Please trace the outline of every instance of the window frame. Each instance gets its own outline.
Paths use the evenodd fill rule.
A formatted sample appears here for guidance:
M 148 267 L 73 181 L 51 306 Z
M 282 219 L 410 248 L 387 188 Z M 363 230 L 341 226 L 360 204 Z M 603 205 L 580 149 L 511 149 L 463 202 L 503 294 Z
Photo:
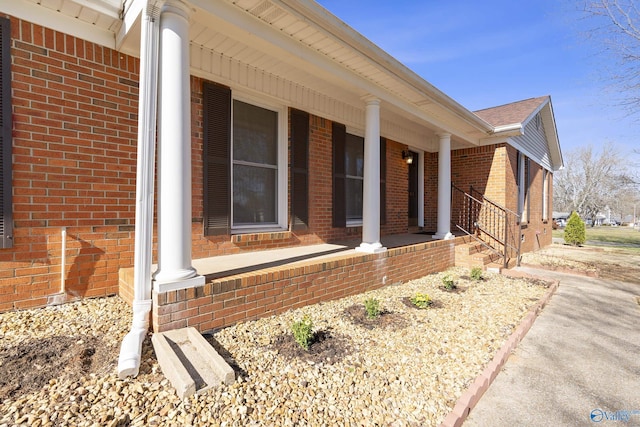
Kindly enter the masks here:
M 543 181 L 542 186 L 543 184 L 542 195 L 542 222 L 548 222 L 549 218 L 549 173 L 548 169 L 542 168 L 543 176 Z
M 283 231 L 287 229 L 287 223 L 288 209 L 287 205 L 288 179 L 288 145 L 287 147 L 288 137 L 287 129 L 288 111 L 286 106 L 268 101 L 236 90 L 231 89 L 231 114 L 229 176 L 230 182 L 230 202 L 229 217 L 231 234 L 244 234 L 254 232 Z M 234 154 L 234 101 L 238 101 L 277 113 L 277 161 L 275 206 L 276 210 L 276 222 L 260 224 L 261 223 L 234 225 L 234 167 L 235 163 Z

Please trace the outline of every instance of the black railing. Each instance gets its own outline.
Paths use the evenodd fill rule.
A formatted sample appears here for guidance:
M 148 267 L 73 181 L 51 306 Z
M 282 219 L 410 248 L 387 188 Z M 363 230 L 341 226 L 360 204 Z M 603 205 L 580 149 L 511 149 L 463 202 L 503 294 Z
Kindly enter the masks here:
M 519 266 L 521 233 L 517 214 L 510 210 L 486 198 L 483 194 L 471 187 L 469 194 L 452 184 L 452 191 L 451 216 L 453 225 L 461 231 L 472 237 L 486 248 L 503 259 L 504 268 L 508 267 L 509 260 L 514 259 Z

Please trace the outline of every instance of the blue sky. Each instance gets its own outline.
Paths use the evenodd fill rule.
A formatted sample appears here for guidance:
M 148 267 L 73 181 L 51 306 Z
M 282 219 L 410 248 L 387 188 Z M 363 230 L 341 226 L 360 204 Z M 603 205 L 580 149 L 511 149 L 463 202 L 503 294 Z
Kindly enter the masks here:
M 579 146 L 591 144 L 595 147 L 612 141 L 623 155 L 640 146 L 636 137 L 640 132 L 640 117 L 630 118 L 625 110 L 617 104 L 615 92 L 609 89 L 602 70 L 604 65 L 613 65 L 612 59 L 601 54 L 601 45 L 589 40 L 585 33 L 593 22 L 585 19 L 579 8 L 582 1 L 534 0 L 450 0 L 446 1 L 428 0 L 318 0 L 321 5 L 432 84 L 472 111 L 544 95 L 551 95 L 561 147 L 565 153 Z

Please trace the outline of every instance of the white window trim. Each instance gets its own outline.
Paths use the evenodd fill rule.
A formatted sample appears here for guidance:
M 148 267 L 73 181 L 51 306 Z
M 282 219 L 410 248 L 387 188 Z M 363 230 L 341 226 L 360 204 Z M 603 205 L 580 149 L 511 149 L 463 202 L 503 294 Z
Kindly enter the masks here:
M 231 203 L 230 210 L 231 230 L 232 234 L 236 234 L 256 232 L 283 231 L 288 230 L 287 222 L 288 170 L 288 133 L 287 129 L 288 121 L 288 110 L 286 106 L 270 102 L 263 98 L 251 96 L 236 90 L 232 90 L 231 141 L 230 177 L 231 193 Z M 276 194 L 277 223 L 268 223 L 261 225 L 254 224 L 250 225 L 234 225 L 233 198 L 234 190 L 233 186 L 234 148 L 233 139 L 234 141 L 233 116 L 234 112 L 233 103 L 235 100 L 273 111 L 278 114 L 277 161 L 277 177 Z
M 549 172 L 543 168 L 543 196 L 542 219 L 544 221 L 549 221 L 549 212 L 548 214 L 549 208 Z

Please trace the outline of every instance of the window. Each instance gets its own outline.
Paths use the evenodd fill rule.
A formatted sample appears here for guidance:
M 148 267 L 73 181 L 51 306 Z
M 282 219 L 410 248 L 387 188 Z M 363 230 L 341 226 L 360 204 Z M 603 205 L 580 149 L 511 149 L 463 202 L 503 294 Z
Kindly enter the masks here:
M 345 142 L 345 176 L 346 216 L 347 224 L 358 224 L 362 222 L 363 214 L 363 193 L 364 171 L 364 138 L 349 134 L 347 134 Z
M 11 168 L 12 156 L 12 129 L 11 84 L 10 29 L 10 20 L 6 18 L 0 18 L 0 248 L 12 248 L 13 237 L 12 232 L 13 223 L 11 194 L 12 174 Z
M 233 220 L 232 227 L 242 227 L 266 224 L 276 225 L 278 216 L 277 196 L 278 148 L 278 113 L 270 110 L 240 101 L 234 99 L 232 112 L 233 118 L 233 157 L 232 170 Z
M 208 82 L 203 85 L 204 123 L 204 217 L 205 235 L 230 234 L 234 232 L 246 232 L 282 229 L 286 228 L 286 157 L 287 153 L 284 135 L 286 116 L 281 109 L 262 105 L 242 98 L 234 99 L 229 88 Z

